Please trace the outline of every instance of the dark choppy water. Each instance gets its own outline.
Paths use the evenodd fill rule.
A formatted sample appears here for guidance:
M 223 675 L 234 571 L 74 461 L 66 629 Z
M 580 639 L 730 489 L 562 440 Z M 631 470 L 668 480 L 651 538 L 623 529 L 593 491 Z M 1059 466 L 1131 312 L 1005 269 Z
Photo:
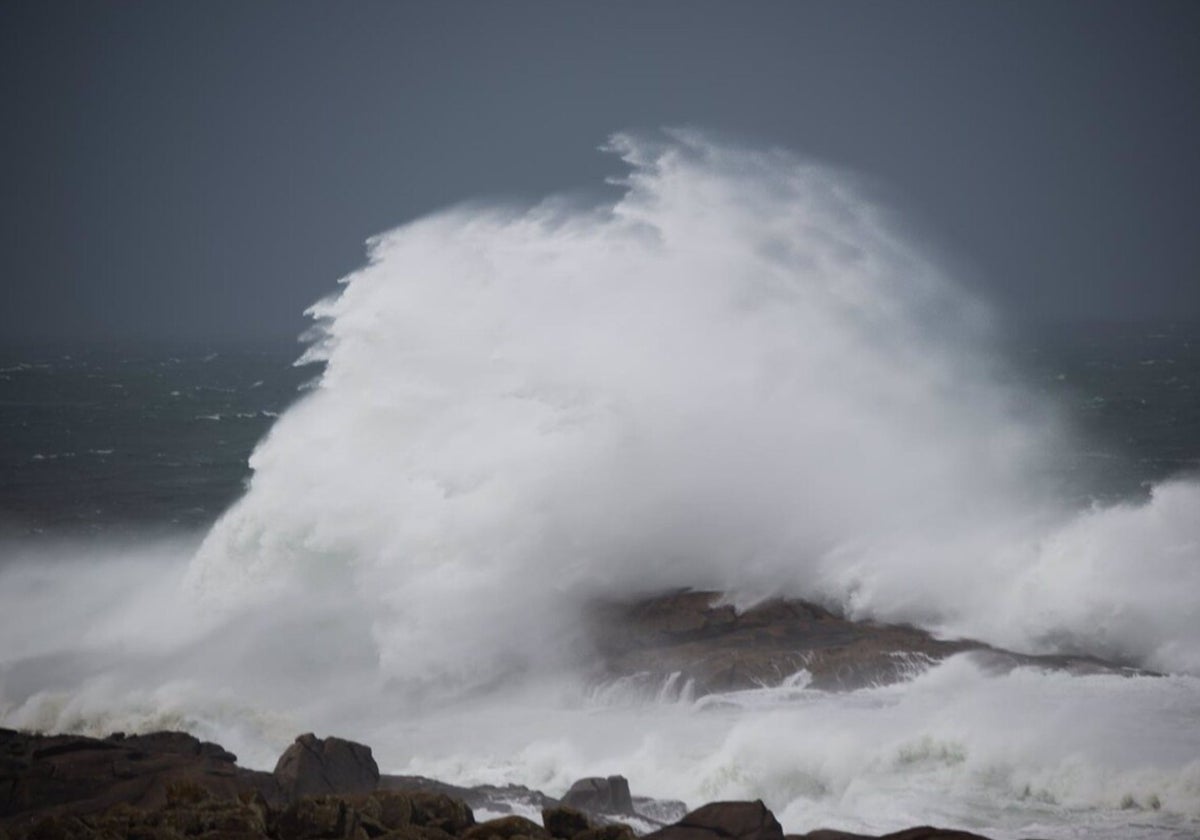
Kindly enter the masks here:
M 1149 484 L 1173 475 L 1193 473 L 1200 468 L 1200 323 L 1065 325 L 1045 330 L 1016 353 L 1036 391 L 1063 404 L 1079 433 L 1074 438 L 1075 449 L 1063 455 L 1068 468 L 1086 476 L 1075 486 L 1104 501 L 1136 494 Z
M 318 370 L 292 365 L 301 349 L 295 344 L 228 346 L 142 344 L 125 346 L 11 346 L 0 350 L 0 526 L 9 536 L 203 528 L 239 495 L 248 476 L 247 459 L 255 444 Z M 1017 362 L 1036 393 L 1064 402 L 1081 431 L 1075 451 L 1063 453 L 1063 471 L 1089 476 L 1074 485 L 1104 499 L 1134 494 L 1147 483 L 1200 468 L 1200 324 L 1068 326 L 1047 330 L 1016 351 Z
M 247 474 L 247 456 L 281 411 L 298 396 L 298 388 L 317 373 L 313 368 L 296 368 L 291 364 L 300 352 L 296 345 L 224 347 L 145 344 L 126 346 L 68 346 L 10 347 L 0 351 L 0 516 L 8 533 L 95 532 L 137 528 L 191 529 L 209 524 L 240 492 Z

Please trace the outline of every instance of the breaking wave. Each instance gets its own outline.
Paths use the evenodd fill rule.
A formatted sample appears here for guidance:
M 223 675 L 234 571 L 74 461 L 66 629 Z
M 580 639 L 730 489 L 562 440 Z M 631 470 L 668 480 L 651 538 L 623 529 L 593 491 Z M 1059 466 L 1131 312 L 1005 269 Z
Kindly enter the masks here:
M 1200 670 L 1199 484 L 1181 481 L 1158 487 L 1149 502 L 1079 512 L 1054 499 L 1045 472 L 1068 432 L 1053 411 L 1030 400 L 998 363 L 985 309 L 951 281 L 849 177 L 783 152 L 749 152 L 678 131 L 657 142 L 621 135 L 609 145 L 631 167 L 615 205 L 584 209 L 555 199 L 529 208 L 471 205 L 436 214 L 371 240 L 369 265 L 344 279 L 342 292 L 310 309 L 319 326 L 307 358 L 326 363 L 319 386 L 281 419 L 251 459 L 254 475 L 248 494 L 217 524 L 194 560 L 190 582 L 216 601 L 262 597 L 266 590 L 329 584 L 350 590 L 370 613 L 383 668 L 400 680 L 482 681 L 569 652 L 581 602 L 683 585 L 721 589 L 744 601 L 775 594 L 822 598 L 860 617 L 909 621 L 1030 651 L 1083 651 L 1167 670 Z
M 1074 433 L 1055 408 L 1032 399 L 1002 362 L 988 314 L 854 178 L 780 151 L 747 151 L 686 131 L 655 139 L 616 136 L 608 147 L 628 165 L 616 202 L 591 207 L 556 198 L 530 207 L 470 204 L 433 215 L 371 240 L 369 263 L 311 311 L 317 325 L 305 360 L 324 362 L 319 381 L 280 417 L 253 454 L 250 488 L 200 542 L 24 548 L 0 565 L 0 723 L 89 734 L 180 727 L 234 748 L 248 766 L 266 767 L 298 731 L 315 730 L 369 742 L 385 770 L 429 773 L 453 782 L 518 782 L 559 794 L 579 775 L 625 773 L 636 792 L 690 801 L 762 796 L 791 831 L 826 825 L 881 831 L 932 821 L 974 827 L 999 837 L 1036 836 L 1191 836 L 1200 818 L 1200 483 L 1182 478 L 1154 487 L 1147 499 L 1086 507 L 1063 500 L 1054 464 Z M 996 675 L 965 655 L 922 669 L 907 683 L 834 695 L 806 689 L 803 672 L 781 687 L 698 699 L 682 676 L 662 685 L 582 685 L 570 668 L 585 641 L 579 614 L 592 599 L 634 596 L 680 585 L 723 590 L 739 605 L 777 594 L 817 599 L 857 617 L 903 621 L 1031 652 L 1085 652 L 1175 673 L 1171 677 L 1073 676 L 1024 668 Z

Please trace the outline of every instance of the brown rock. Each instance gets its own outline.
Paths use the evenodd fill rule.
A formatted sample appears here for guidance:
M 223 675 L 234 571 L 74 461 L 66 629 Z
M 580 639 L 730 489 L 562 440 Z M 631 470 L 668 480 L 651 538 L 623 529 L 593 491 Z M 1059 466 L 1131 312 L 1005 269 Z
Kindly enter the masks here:
M 778 685 L 804 668 L 809 673 L 811 689 L 846 690 L 903 680 L 951 655 L 969 651 L 988 667 L 1003 671 L 1025 664 L 1084 673 L 1132 673 L 1107 662 L 1080 656 L 1028 656 L 995 649 L 974 640 L 940 640 L 913 626 L 848 620 L 812 603 L 795 600 L 770 599 L 740 613 L 722 601 L 718 592 L 676 591 L 631 604 L 611 603 L 597 606 L 592 614 L 595 644 L 599 657 L 597 678 L 635 678 L 653 692 L 674 676 L 680 686 L 689 680 L 696 694 Z
M 344 798 L 333 796 L 304 797 L 287 806 L 280 814 L 274 826 L 274 832 L 279 840 L 316 840 L 320 838 L 354 838 L 358 840 L 366 840 L 367 835 L 361 827 L 358 812 L 349 806 Z
M 820 829 L 800 835 L 787 835 L 786 840 L 989 840 L 985 837 L 965 831 L 924 826 L 920 826 L 884 835 L 866 835 L 829 829 Z
M 778 822 L 760 799 L 752 802 L 723 802 L 711 803 L 687 814 L 680 822 L 645 836 L 654 840 L 715 840 L 720 837 L 735 840 L 783 840 L 784 835 Z
M 412 807 L 412 821 L 414 825 L 439 829 L 451 835 L 458 835 L 475 824 L 474 816 L 470 808 L 462 801 L 443 794 L 422 791 L 409 794 Z
M 546 808 L 542 810 L 543 825 L 549 833 L 555 837 L 567 840 L 590 828 L 591 824 L 587 816 L 579 810 L 566 806 L 551 808 Z
M 510 840 L 510 838 L 531 838 L 531 840 L 548 840 L 552 836 L 545 828 L 523 817 L 513 815 L 489 820 L 471 827 L 462 834 L 462 840 Z
M 626 825 L 618 823 L 613 823 L 588 829 L 574 836 L 573 840 L 635 840 L 636 835 L 632 828 Z
M 319 739 L 310 733 L 301 736 L 282 754 L 274 770 L 274 775 L 282 791 L 290 798 L 310 795 L 367 793 L 376 789 L 380 777 L 378 767 L 368 746 L 334 737 Z
M 172 785 L 188 784 L 220 798 L 232 799 L 245 790 L 258 790 L 270 799 L 280 796 L 271 775 L 237 768 L 232 753 L 183 733 L 155 733 L 140 736 L 98 739 L 75 736 L 45 736 L 0 729 L 0 822 L 51 809 L 61 814 L 96 814 L 119 802 L 154 809 L 167 804 L 167 792 Z
M 988 840 L 988 838 L 969 832 L 959 830 L 945 829 L 927 826 L 920 826 L 884 835 L 880 840 Z
M 364 799 L 359 807 L 361 812 L 377 822 L 388 830 L 397 830 L 412 824 L 413 806 L 411 797 L 407 794 L 390 791 L 374 791 Z
M 622 776 L 617 775 L 605 778 L 595 777 L 581 779 L 575 782 L 562 798 L 562 804 L 593 814 L 610 814 L 633 815 L 634 811 L 628 781 Z

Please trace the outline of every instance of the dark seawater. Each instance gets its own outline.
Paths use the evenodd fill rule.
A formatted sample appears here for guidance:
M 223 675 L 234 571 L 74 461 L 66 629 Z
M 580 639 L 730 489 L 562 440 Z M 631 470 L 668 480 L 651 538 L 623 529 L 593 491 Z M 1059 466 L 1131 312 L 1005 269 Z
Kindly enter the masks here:
M 11 346 L 0 348 L 0 527 L 6 537 L 204 529 L 241 494 L 249 475 L 248 456 L 279 415 L 319 373 L 318 368 L 293 365 L 302 348 L 293 343 L 229 346 L 161 344 Z M 1010 348 L 1021 377 L 1035 396 L 1060 401 L 1079 432 L 1055 469 L 1065 473 L 1065 484 L 1081 495 L 1103 501 L 1137 496 L 1151 482 L 1200 469 L 1200 324 L 1137 324 L 1055 326 L 1038 330 Z
M 302 349 L 295 343 L 231 346 L 161 344 L 8 346 L 0 351 L 0 525 L 8 536 L 193 530 L 207 526 L 241 493 L 249 473 L 246 461 L 255 444 L 318 370 L 293 366 Z
M 1063 453 L 1063 467 L 1078 478 L 1071 485 L 1077 493 L 1100 502 L 1143 496 L 1151 484 L 1169 477 L 1195 474 L 1200 468 L 1200 323 L 1085 324 L 1051 325 L 1032 333 L 1014 353 L 1026 383 L 1037 394 L 1064 406 L 1074 429 L 1072 451 Z

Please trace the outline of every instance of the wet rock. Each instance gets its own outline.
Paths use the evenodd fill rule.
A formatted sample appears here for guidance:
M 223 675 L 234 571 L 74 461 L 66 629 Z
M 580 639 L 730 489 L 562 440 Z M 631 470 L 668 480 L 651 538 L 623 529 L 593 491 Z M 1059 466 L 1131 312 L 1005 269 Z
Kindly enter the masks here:
M 391 791 L 374 791 L 362 801 L 359 807 L 361 812 L 382 826 L 386 830 L 395 831 L 411 825 L 413 820 L 413 806 L 411 797 L 405 794 Z
M 530 838 L 530 840 L 549 840 L 551 834 L 547 829 L 526 818 L 518 816 L 507 816 L 486 821 L 470 828 L 462 834 L 462 840 L 510 840 L 514 838 Z
M 422 792 L 415 792 L 410 795 L 412 806 L 412 821 L 414 825 L 439 829 L 453 835 L 458 835 L 475 824 L 473 813 L 465 802 L 440 793 Z
M 221 798 L 232 799 L 244 790 L 258 790 L 270 799 L 280 797 L 271 775 L 238 768 L 232 753 L 183 733 L 159 733 L 119 738 L 95 739 L 78 736 L 45 736 L 0 729 L 0 821 L 50 809 L 65 815 L 98 813 L 120 802 L 144 808 L 164 807 L 169 786 L 188 783 Z
M 880 840 L 988 840 L 988 838 L 969 832 L 959 830 L 945 829 L 927 826 L 921 826 L 908 829 L 884 835 Z
M 684 817 L 688 810 L 684 802 L 677 800 L 658 799 L 647 797 L 633 796 L 633 808 L 636 814 L 646 820 L 664 826 L 678 821 Z
M 526 811 L 535 811 L 558 806 L 561 802 L 539 791 L 520 785 L 478 785 L 470 787 L 462 787 L 419 776 L 383 775 L 380 780 L 380 789 L 393 791 L 414 792 L 419 791 L 441 793 L 464 802 L 471 808 L 485 810 L 496 813 L 510 813 L 515 809 Z
M 379 783 L 380 775 L 370 747 L 335 737 L 320 739 L 309 733 L 300 736 L 281 756 L 274 770 L 274 775 L 281 789 L 288 798 L 313 795 L 339 793 L 343 794 L 366 793 L 374 790 Z
M 289 805 L 281 812 L 274 826 L 275 834 L 278 840 L 316 840 L 320 838 L 360 838 L 366 840 L 366 832 L 361 828 L 359 814 L 342 798 L 334 796 L 304 797 Z
M 422 777 L 383 777 L 385 788 L 361 792 L 375 765 L 367 748 L 344 741 L 303 736 L 296 742 L 324 757 L 325 781 L 360 789 L 287 800 L 276 776 L 237 768 L 231 753 L 178 732 L 91 740 L 78 736 L 40 736 L 0 728 L 0 838 L 17 840 L 415 840 L 634 840 L 634 830 L 604 815 L 623 813 L 632 817 L 653 805 L 660 814 L 682 807 L 680 803 L 630 798 L 628 782 L 621 776 L 580 780 L 568 795 L 595 808 L 592 816 L 522 786 L 459 788 Z M 761 802 L 723 802 L 702 806 L 647 837 L 657 840 L 785 840 L 777 822 Z M 522 803 L 540 803 L 545 827 L 513 815 L 476 826 L 470 805 L 454 793 L 477 796 L 519 796 Z M 789 836 L 786 840 L 987 840 L 969 832 L 923 826 L 875 838 L 827 829 Z M 712 626 L 683 624 L 683 633 L 714 632 Z
M 773 815 L 760 800 L 750 802 L 718 802 L 708 804 L 689 813 L 677 823 L 647 835 L 654 840 L 783 840 L 783 830 Z
M 921 826 L 883 835 L 867 835 L 828 829 L 819 829 L 802 835 L 787 835 L 786 840 L 988 840 L 988 838 L 965 831 L 938 828 L 927 826 Z
M 626 825 L 618 823 L 612 823 L 605 825 L 590 828 L 574 836 L 573 840 L 635 840 L 636 835 L 632 828 Z
M 597 777 L 584 778 L 575 782 L 562 798 L 563 804 L 592 814 L 635 815 L 627 778 L 618 775 L 605 778 Z
M 543 809 L 542 814 L 543 825 L 548 832 L 555 837 L 567 840 L 590 828 L 591 824 L 587 816 L 583 812 L 567 806 Z
M 1086 657 L 1021 655 L 992 648 L 972 640 L 940 640 L 915 627 L 849 620 L 819 606 L 804 601 L 772 599 L 740 612 L 722 601 L 718 592 L 676 591 L 634 603 L 599 604 L 592 612 L 593 635 L 599 660 L 596 675 L 601 682 L 620 678 L 651 693 L 672 683 L 678 690 L 687 684 L 694 695 L 778 685 L 804 671 L 806 687 L 825 690 L 847 690 L 904 680 L 953 654 L 971 652 L 989 667 L 1001 670 L 1027 665 L 1085 673 L 1134 673 L 1115 665 Z

